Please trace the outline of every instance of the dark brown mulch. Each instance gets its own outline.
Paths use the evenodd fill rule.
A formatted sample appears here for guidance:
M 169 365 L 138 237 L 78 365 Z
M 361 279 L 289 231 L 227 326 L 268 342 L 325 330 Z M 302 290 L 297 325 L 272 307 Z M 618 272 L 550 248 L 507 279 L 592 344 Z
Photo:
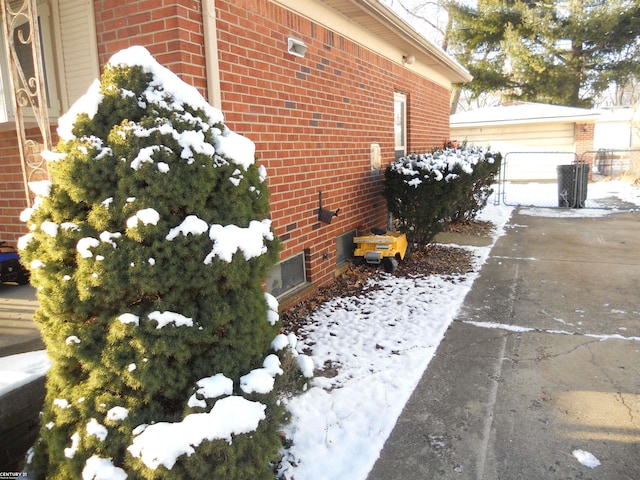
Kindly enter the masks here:
M 472 259 L 471 252 L 465 249 L 443 245 L 431 244 L 420 250 L 412 252 L 410 258 L 400 262 L 397 269 L 393 274 L 397 276 L 442 275 L 453 275 L 469 273 L 472 269 L 471 263 Z
M 356 296 L 380 288 L 375 282 L 368 282 L 369 279 L 383 271 L 381 267 L 366 265 L 350 265 L 347 271 L 328 286 L 322 287 L 310 298 L 282 312 L 280 316 L 284 331 L 295 333 L 308 322 L 308 317 L 325 302 L 337 297 Z M 457 275 L 463 275 L 472 271 L 472 255 L 467 249 L 435 244 L 431 244 L 412 253 L 410 257 L 399 263 L 398 267 L 393 275 L 400 277 L 426 275 L 450 275 L 452 280 Z M 485 236 L 490 234 L 493 226 L 490 222 L 469 222 L 462 225 L 458 224 L 449 229 L 449 231 L 471 235 Z
M 351 264 L 347 270 L 330 284 L 322 287 L 310 298 L 280 313 L 280 318 L 284 332 L 297 333 L 299 329 L 307 324 L 308 318 L 317 308 L 327 301 L 337 297 L 346 296 L 356 296 L 364 292 L 376 289 L 376 285 L 366 285 L 368 279 L 376 273 L 376 270 L 366 265 L 360 265 L 358 266 Z
M 455 233 L 466 235 L 490 236 L 494 227 L 494 226 L 491 222 L 483 221 L 468 221 L 466 222 L 461 222 L 453 224 L 449 224 L 445 230 L 445 231 Z

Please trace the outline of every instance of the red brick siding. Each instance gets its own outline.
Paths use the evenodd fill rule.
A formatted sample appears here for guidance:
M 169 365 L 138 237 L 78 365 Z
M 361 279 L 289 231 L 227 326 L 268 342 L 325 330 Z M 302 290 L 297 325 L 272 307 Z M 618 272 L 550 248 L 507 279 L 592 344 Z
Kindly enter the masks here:
M 102 67 L 113 54 L 122 49 L 135 45 L 141 45 L 147 48 L 159 62 L 170 69 L 188 83 L 198 88 L 204 93 L 206 89 L 206 78 L 204 54 L 204 39 L 201 6 L 201 0 L 96 0 L 94 3 L 99 62 Z
M 574 128 L 575 136 L 575 149 L 576 155 L 579 160 L 583 158 L 583 154 L 594 150 L 593 144 L 595 123 L 576 123 Z M 584 155 L 584 160 L 587 162 L 592 162 L 593 154 L 588 155 Z
M 0 132 L 0 240 L 15 246 L 19 237 L 29 232 L 25 225 L 20 219 L 20 214 L 27 206 L 27 195 L 19 149 L 18 136 L 16 131 L 12 129 Z M 31 139 L 38 143 L 43 142 L 39 129 L 33 128 L 26 131 L 27 138 Z M 29 172 L 29 181 L 41 180 L 47 178 L 46 174 L 42 169 Z
M 5 241 L 15 246 L 18 238 L 26 232 L 19 219 L 20 212 L 27 207 L 25 191 L 15 129 L 0 133 L 0 185 L 2 185 L 2 192 L 0 196 L 0 240 Z
M 223 109 L 228 126 L 256 141 L 258 158 L 268 169 L 274 226 L 283 243 L 283 258 L 306 250 L 311 281 L 323 283 L 331 279 L 335 268 L 335 237 L 358 227 L 384 226 L 386 222 L 386 206 L 381 194 L 383 173 L 370 170 L 370 143 L 380 144 L 385 164 L 393 158 L 393 93 L 399 91 L 408 94 L 409 151 L 424 151 L 449 139 L 449 91 L 325 28 L 265 0 L 240 0 L 235 2 L 217 2 L 217 23 Z M 333 210 L 340 208 L 340 215 L 329 225 L 318 223 L 317 216 L 319 190 L 323 192 L 324 207 Z M 288 36 L 302 40 L 309 47 L 305 57 L 301 58 L 286 53 Z

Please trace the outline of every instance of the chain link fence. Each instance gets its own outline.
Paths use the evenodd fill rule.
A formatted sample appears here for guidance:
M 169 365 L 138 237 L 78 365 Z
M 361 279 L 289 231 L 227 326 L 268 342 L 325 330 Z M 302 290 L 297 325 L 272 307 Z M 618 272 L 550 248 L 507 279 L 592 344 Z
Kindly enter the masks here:
M 640 183 L 640 149 L 627 149 L 623 150 L 605 150 L 589 151 L 579 156 L 571 152 L 542 151 L 538 152 L 509 152 L 505 154 L 498 184 L 494 189 L 496 193 L 496 203 L 500 202 L 510 206 L 579 208 L 621 208 L 620 203 L 610 199 L 597 198 L 590 194 L 590 186 L 597 182 L 612 180 L 621 180 L 632 183 Z
M 608 150 L 601 150 L 589 151 L 582 154 L 579 160 L 592 166 L 593 179 L 598 180 L 614 178 L 618 178 L 633 183 L 640 183 L 640 149 L 630 149 Z

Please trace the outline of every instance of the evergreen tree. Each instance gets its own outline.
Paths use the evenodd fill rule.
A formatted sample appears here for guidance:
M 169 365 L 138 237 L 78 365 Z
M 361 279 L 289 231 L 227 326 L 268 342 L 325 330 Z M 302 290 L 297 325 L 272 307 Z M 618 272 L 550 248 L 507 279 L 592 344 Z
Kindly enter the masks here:
M 53 182 L 32 185 L 40 196 L 27 222 L 31 232 L 22 240 L 22 257 L 30 267 L 40 306 L 35 315 L 52 362 L 40 432 L 31 466 L 38 478 L 66 480 L 80 478 L 185 478 L 273 478 L 269 463 L 276 459 L 280 444 L 276 429 L 283 418 L 271 387 L 279 368 L 277 359 L 267 355 L 276 331 L 273 298 L 263 293 L 261 282 L 277 259 L 278 243 L 270 228 L 268 194 L 264 169 L 255 165 L 253 143 L 225 127 L 221 113 L 206 103 L 196 90 L 156 63 L 145 49 L 136 46 L 112 57 L 102 76 L 60 121 L 58 146 L 47 157 Z
M 640 78 L 640 3 L 630 0 L 558 0 L 551 2 L 536 2 L 521 0 L 479 0 L 476 7 L 466 2 L 451 1 L 448 11 L 452 18 L 451 45 L 458 60 L 467 67 L 475 78 L 466 87 L 471 89 L 476 97 L 485 92 L 496 92 L 506 98 L 579 107 L 591 107 L 595 97 L 613 83 L 623 86 L 635 78 Z

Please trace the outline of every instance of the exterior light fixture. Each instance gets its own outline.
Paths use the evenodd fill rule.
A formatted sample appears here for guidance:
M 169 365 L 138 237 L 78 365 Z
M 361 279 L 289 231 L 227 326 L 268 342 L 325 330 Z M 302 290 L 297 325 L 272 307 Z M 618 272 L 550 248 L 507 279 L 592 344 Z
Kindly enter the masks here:
M 287 49 L 290 54 L 300 57 L 304 57 L 308 48 L 305 43 L 300 40 L 290 37 L 288 39 L 288 44 Z
M 414 63 L 415 63 L 416 57 L 412 54 L 408 55 L 404 55 L 402 59 L 404 64 L 410 65 Z

